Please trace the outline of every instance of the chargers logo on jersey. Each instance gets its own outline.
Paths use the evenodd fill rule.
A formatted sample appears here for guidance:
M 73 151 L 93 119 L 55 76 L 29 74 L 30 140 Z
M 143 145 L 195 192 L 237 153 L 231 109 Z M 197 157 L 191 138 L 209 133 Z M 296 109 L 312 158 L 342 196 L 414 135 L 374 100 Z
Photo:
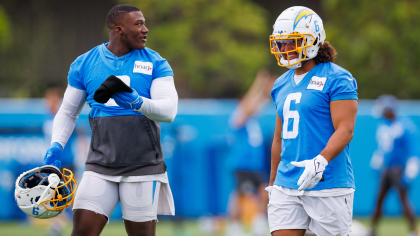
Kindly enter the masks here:
M 302 10 L 298 13 L 294 22 L 293 30 L 295 30 L 296 27 L 299 22 L 302 18 L 306 18 L 305 19 L 309 16 L 316 14 L 315 12 L 309 9 L 304 9 Z

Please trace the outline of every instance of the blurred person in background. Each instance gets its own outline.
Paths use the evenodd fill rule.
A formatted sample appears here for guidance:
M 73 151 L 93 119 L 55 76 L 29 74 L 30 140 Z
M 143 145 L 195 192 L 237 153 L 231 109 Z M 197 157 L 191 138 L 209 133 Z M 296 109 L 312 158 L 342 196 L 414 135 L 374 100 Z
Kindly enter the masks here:
M 270 183 L 267 189 L 269 193 L 268 216 L 270 231 L 273 236 L 336 235 L 348 236 L 351 232 L 354 192 L 355 186 L 352 166 L 350 160 L 349 144 L 353 137 L 358 104 L 357 83 L 348 71 L 333 63 L 337 51 L 325 40 L 326 36 L 321 18 L 311 9 L 304 7 L 291 7 L 282 12 L 275 22 L 273 33 L 270 37 L 271 52 L 277 59 L 278 65 L 290 69 L 276 80 L 271 95 L 277 109 L 275 132 L 272 146 Z
M 229 125 L 231 129 L 228 141 L 230 152 L 227 164 L 229 169 L 235 177 L 236 183 L 236 188 L 229 199 L 228 210 L 230 219 L 226 231 L 226 235 L 235 235 L 237 236 L 246 235 L 243 225 L 247 226 L 251 226 L 252 235 L 268 235 L 268 224 L 266 214 L 266 208 L 268 201 L 268 197 L 267 193 L 264 189 L 268 184 L 268 172 L 265 167 L 266 157 L 263 135 L 259 124 L 255 117 L 264 105 L 269 101 L 271 89 L 277 76 L 273 76 L 266 70 L 260 70 L 250 88 L 239 102 L 238 106 L 230 118 Z
M 89 143 L 90 140 L 87 139 L 89 131 L 87 127 L 79 126 L 75 126 L 74 131 L 68 140 L 61 154 L 61 166 L 72 171 L 75 175 L 76 180 L 79 181 L 83 174 L 84 168 L 84 164 L 88 153 Z M 51 142 L 53 127 L 54 118 L 58 111 L 62 103 L 63 96 L 65 90 L 59 87 L 52 87 L 47 89 L 44 96 L 46 106 L 49 112 L 48 115 L 48 119 L 44 122 L 42 127 L 45 138 L 50 145 Z
M 68 76 L 68 86 L 64 95 L 63 102 L 54 119 L 51 145 L 44 158 L 44 165 L 53 165 L 60 168 L 62 151 L 73 131 L 77 119 L 86 101 L 90 106 L 89 120 L 92 130 L 92 136 L 84 173 L 77 190 L 73 206 L 73 225 L 72 236 L 85 235 L 100 235 L 116 206 L 120 202 L 126 231 L 128 235 L 154 236 L 156 229 L 157 215 L 174 215 L 175 211 L 160 140 L 160 122 L 173 122 L 177 112 L 178 98 L 174 83 L 173 72 L 167 61 L 156 52 L 145 47 L 148 30 L 145 25 L 145 19 L 142 12 L 137 7 L 129 5 L 117 5 L 110 10 L 106 18 L 107 26 L 109 30 L 109 42 L 100 45 L 80 56 L 71 64 Z
M 51 87 L 46 90 L 44 97 L 45 104 L 48 110 L 48 118 L 43 124 L 42 128 L 45 138 L 48 143 L 51 143 L 52 132 L 53 128 L 53 120 L 59 109 L 62 103 L 64 91 L 61 87 Z M 48 229 L 48 234 L 51 236 L 57 236 L 62 235 L 64 229 L 69 222 L 71 218 L 72 213 L 69 207 L 64 212 L 64 213 L 57 216 L 48 221 L 49 224 Z M 68 169 L 73 172 L 74 170 L 74 154 L 72 151 L 76 135 L 71 135 L 66 145 L 61 154 L 62 158 L 62 167 Z M 45 221 L 38 219 L 30 218 L 37 224 Z
M 58 111 L 61 105 L 64 93 L 64 89 L 57 87 L 52 87 L 47 89 L 44 95 L 45 104 L 48 109 L 48 119 L 44 122 L 42 127 L 45 138 L 50 144 L 51 142 L 53 127 L 53 122 L 54 118 Z M 67 142 L 67 144 L 62 153 L 62 159 L 61 164 L 63 168 L 67 168 L 73 172 L 74 168 L 74 156 L 72 152 L 72 147 L 75 140 L 75 135 L 72 135 Z
M 377 227 L 382 214 L 383 203 L 388 192 L 392 187 L 397 190 L 404 214 L 408 221 L 411 233 L 408 236 L 416 236 L 415 227 L 415 211 L 408 198 L 409 184 L 417 177 L 419 170 L 419 158 L 417 157 L 415 148 L 418 144 L 415 140 L 414 134 L 418 131 L 413 122 L 407 118 L 402 118 L 397 115 L 397 107 L 398 101 L 393 95 L 383 95 L 378 98 L 374 107 L 381 117 L 376 132 L 377 149 L 373 155 L 370 164 L 372 168 L 381 172 L 381 177 L 375 206 L 372 217 L 372 226 L 370 236 L 376 236 Z

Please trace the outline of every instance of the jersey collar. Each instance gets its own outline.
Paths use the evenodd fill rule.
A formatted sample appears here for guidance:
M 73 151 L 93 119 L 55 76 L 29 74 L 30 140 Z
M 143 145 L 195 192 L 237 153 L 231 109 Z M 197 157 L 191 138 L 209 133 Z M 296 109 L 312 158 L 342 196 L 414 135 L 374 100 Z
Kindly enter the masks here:
M 104 56 L 111 59 L 118 60 L 125 60 L 129 58 L 133 55 L 134 50 L 120 57 L 118 57 L 114 54 L 106 47 L 109 43 L 105 43 L 104 42 L 103 47 Z
M 294 80 L 295 70 L 296 69 L 293 69 L 290 78 L 289 78 L 293 87 L 296 88 L 302 85 L 303 84 L 305 84 L 308 79 L 311 78 L 314 73 L 314 72 L 318 70 L 318 65 L 319 67 L 320 63 L 316 65 L 305 75 L 305 77 L 298 83 L 300 84 L 296 84 Z
M 126 67 L 131 59 L 134 58 L 133 56 L 136 50 L 131 51 L 131 52 L 124 55 L 120 57 L 118 57 L 111 52 L 105 47 L 109 44 L 107 43 L 103 43 L 105 44 L 100 45 L 99 50 L 101 58 L 106 65 L 111 69 L 115 71 L 119 71 Z M 114 60 L 126 60 L 126 62 L 118 69 L 110 62 Z

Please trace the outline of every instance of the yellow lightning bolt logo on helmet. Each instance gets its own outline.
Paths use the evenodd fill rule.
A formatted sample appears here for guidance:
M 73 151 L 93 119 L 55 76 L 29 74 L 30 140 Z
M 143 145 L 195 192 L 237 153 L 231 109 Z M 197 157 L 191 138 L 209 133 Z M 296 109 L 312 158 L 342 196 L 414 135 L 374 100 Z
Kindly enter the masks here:
M 316 15 L 317 14 L 313 11 L 309 9 L 304 9 L 300 11 L 297 15 L 294 22 L 293 30 L 295 30 L 296 27 L 299 22 L 302 18 L 307 18 L 307 17 L 312 15 Z

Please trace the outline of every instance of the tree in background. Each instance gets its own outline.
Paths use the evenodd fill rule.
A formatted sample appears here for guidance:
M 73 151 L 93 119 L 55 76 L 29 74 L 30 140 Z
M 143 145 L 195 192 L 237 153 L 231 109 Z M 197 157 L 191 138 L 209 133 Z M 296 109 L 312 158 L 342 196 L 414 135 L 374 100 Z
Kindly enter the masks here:
M 420 30 L 420 1 L 406 0 L 395 1 L 391 0 L 372 1 L 356 0 L 323 0 L 324 13 L 327 18 L 325 22 L 327 38 L 338 51 L 337 62 L 352 73 L 358 82 L 360 98 L 375 98 L 384 93 L 393 94 L 401 98 L 420 99 L 420 82 L 418 66 L 420 62 L 420 46 L 419 42 Z
M 177 89 L 181 97 L 238 97 L 249 87 L 257 71 L 268 64 L 270 55 L 268 43 L 268 36 L 270 32 L 270 25 L 267 21 L 268 13 L 260 6 L 248 0 L 162 0 L 158 1 L 150 0 L 131 0 L 119 2 L 137 6 L 144 14 L 149 32 L 146 46 L 159 52 L 161 56 L 167 59 L 174 70 Z
M 116 4 L 116 0 L 97 0 L 87 1 L 83 0 L 61 1 L 37 0 L 22 0 L 4 1 L 0 0 L 0 4 L 7 15 L 10 23 L 6 32 L 14 38 L 0 51 L 0 97 L 20 98 L 43 97 L 44 92 L 50 87 L 60 87 L 65 89 L 67 84 L 67 74 L 71 63 L 81 54 L 106 41 L 108 36 L 105 32 L 105 21 L 108 11 Z M 2 16 L 5 16 L 0 12 L 0 32 L 3 24 Z M 0 34 L 0 44 L 4 37 Z
M 150 32 L 147 46 L 160 52 L 163 57 L 168 59 L 175 72 L 177 89 L 181 97 L 240 97 L 251 83 L 259 68 L 269 66 L 279 74 L 274 57 L 269 54 L 268 37 L 271 33 L 272 22 L 279 12 L 290 4 L 303 5 L 315 9 L 318 1 L 297 0 L 292 3 L 282 1 L 258 0 L 129 0 L 98 0 L 86 1 L 82 0 L 64 1 L 14 0 L 1 2 L 0 10 L 0 97 L 41 97 L 47 87 L 51 85 L 65 87 L 67 83 L 66 78 L 69 66 L 77 56 L 106 41 L 105 18 L 110 8 L 118 3 L 126 3 L 138 6 L 144 12 Z M 356 0 L 321 0 L 326 30 L 327 38 L 338 51 L 337 62 L 352 73 L 359 82 L 359 98 L 374 98 L 383 93 L 393 94 L 401 98 L 420 99 L 420 83 L 416 68 L 420 61 L 420 46 L 417 41 L 420 30 L 420 1 L 408 0 L 395 1 L 389 0 L 370 1 Z
M 10 43 L 11 39 L 10 28 L 10 23 L 5 11 L 4 10 L 0 4 L 0 51 L 5 49 Z

